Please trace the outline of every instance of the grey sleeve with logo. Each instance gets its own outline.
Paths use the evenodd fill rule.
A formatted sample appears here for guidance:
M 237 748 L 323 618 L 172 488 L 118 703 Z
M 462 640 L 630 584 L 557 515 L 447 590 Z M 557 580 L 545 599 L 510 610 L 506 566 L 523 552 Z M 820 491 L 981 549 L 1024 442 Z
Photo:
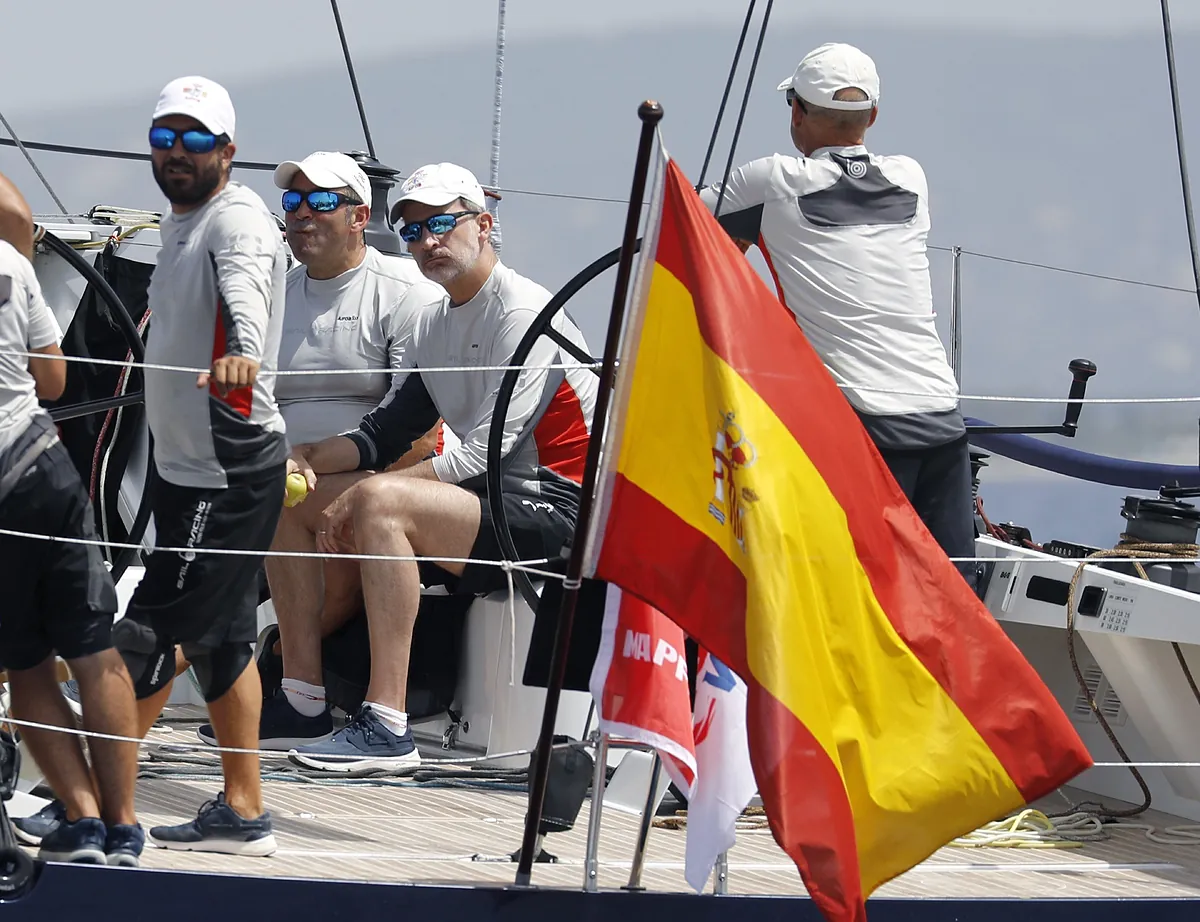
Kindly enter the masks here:
M 398 387 L 394 387 L 382 403 L 363 418 L 358 428 L 340 434 L 355 443 L 359 453 L 358 470 L 383 470 L 401 457 L 409 450 L 416 439 L 428 432 L 438 418 L 438 412 L 418 371 L 409 371 L 410 363 L 405 366 L 404 382 Z
M 220 304 L 220 317 L 226 336 L 226 355 L 262 360 L 269 316 L 276 305 L 272 304 L 273 267 L 278 247 L 277 230 L 252 205 L 234 202 L 213 217 L 209 227 L 208 247 L 216 273 Z

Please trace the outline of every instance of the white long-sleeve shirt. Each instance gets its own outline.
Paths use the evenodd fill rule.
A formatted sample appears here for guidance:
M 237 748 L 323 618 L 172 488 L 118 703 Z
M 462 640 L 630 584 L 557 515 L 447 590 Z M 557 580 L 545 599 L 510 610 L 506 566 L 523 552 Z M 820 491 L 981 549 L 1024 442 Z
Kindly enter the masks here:
M 199 208 L 181 215 L 170 213 L 161 222 L 162 244 L 148 290 L 151 317 L 146 349 L 146 363 L 207 369 L 220 356 L 243 356 L 261 363 L 254 387 L 219 396 L 213 382 L 208 389 L 197 388 L 197 377 L 189 372 L 145 370 L 145 405 L 158 473 L 168 482 L 184 487 L 225 488 L 230 477 L 256 473 L 285 462 L 289 451 L 283 420 L 274 396 L 276 366 L 283 320 L 287 254 L 281 232 L 259 195 L 232 180 L 219 194 Z
M 361 468 L 383 468 L 397 459 L 441 417 L 460 442 L 432 460 L 438 479 L 481 490 L 486 472 L 489 435 L 497 391 L 505 370 L 471 371 L 472 367 L 506 367 L 525 333 L 552 295 L 545 289 L 499 262 L 475 298 L 453 307 L 448 298 L 425 310 L 418 320 L 402 367 L 406 374 L 385 403 L 364 418 L 359 427 L 344 434 L 358 444 Z M 570 515 L 578 501 L 599 380 L 590 368 L 521 371 L 506 418 L 501 449 L 504 490 L 548 498 Z M 541 336 L 523 365 L 532 366 L 578 362 L 546 336 Z M 589 350 L 580 331 L 563 312 L 557 313 L 552 326 L 585 351 Z M 463 371 L 421 371 L 461 365 Z
M 918 162 L 907 156 L 877 156 L 861 146 L 823 148 L 806 157 L 777 154 L 750 162 L 730 173 L 718 219 L 732 236 L 760 245 L 783 301 L 876 440 L 891 447 L 920 447 L 950 440 L 964 432 L 958 405 L 958 388 L 935 324 L 926 242 L 930 227 L 927 180 Z M 718 181 L 699 193 L 708 210 L 714 210 L 721 189 Z
M 287 274 L 286 305 L 279 357 L 280 370 L 361 369 L 362 374 L 292 375 L 278 377 L 275 392 L 291 445 L 315 442 L 356 426 L 363 416 L 382 402 L 389 392 L 392 374 L 400 368 L 415 322 L 423 307 L 440 302 L 445 290 L 424 278 L 413 260 L 383 254 L 369 246 L 359 265 L 331 279 L 311 279 L 304 265 L 297 265 Z

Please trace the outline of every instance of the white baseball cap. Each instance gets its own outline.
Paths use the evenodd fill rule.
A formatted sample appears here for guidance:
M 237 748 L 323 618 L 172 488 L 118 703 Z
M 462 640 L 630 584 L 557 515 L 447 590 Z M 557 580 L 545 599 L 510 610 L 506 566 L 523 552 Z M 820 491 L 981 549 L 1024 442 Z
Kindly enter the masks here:
M 281 189 L 288 189 L 297 172 L 302 172 L 315 185 L 323 189 L 349 187 L 363 204 L 371 207 L 372 195 L 370 183 L 365 173 L 354 159 L 343 153 L 324 151 L 316 151 L 300 161 L 286 161 L 278 165 L 273 174 L 274 184 Z
M 186 115 L 194 118 L 203 124 L 207 130 L 217 135 L 224 134 L 233 140 L 235 125 L 235 112 L 229 94 L 220 84 L 201 76 L 190 76 L 174 79 L 164 87 L 160 95 L 151 120 L 155 120 L 168 115 Z
M 878 104 L 880 93 L 879 77 L 873 60 L 858 48 L 844 43 L 826 43 L 811 51 L 801 60 L 792 76 L 777 87 L 781 92 L 792 88 L 802 100 L 824 108 L 846 110 L 865 110 L 873 108 Z M 865 100 L 840 100 L 833 98 L 838 91 L 850 88 L 861 89 L 869 97 Z
M 394 225 L 397 221 L 402 204 L 408 200 L 436 207 L 442 206 L 461 198 L 480 208 L 484 207 L 484 192 L 476 177 L 468 170 L 451 162 L 424 165 L 412 173 L 400 187 L 399 195 L 391 210 L 390 219 Z

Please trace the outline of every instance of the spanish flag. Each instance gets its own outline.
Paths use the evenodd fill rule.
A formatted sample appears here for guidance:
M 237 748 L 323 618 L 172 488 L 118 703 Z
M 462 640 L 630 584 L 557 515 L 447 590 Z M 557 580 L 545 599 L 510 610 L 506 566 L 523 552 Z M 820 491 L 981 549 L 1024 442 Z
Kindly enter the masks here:
M 1045 795 L 1093 764 L 1061 707 L 933 539 L 903 494 L 843 395 L 795 323 L 698 198 L 679 168 L 659 150 L 659 174 L 622 341 L 621 358 L 598 484 L 597 515 L 588 533 L 585 573 L 610 582 L 658 608 L 739 675 L 748 685 L 747 723 L 752 765 L 774 837 L 796 864 L 810 895 L 830 922 L 863 922 L 866 896 L 952 840 Z

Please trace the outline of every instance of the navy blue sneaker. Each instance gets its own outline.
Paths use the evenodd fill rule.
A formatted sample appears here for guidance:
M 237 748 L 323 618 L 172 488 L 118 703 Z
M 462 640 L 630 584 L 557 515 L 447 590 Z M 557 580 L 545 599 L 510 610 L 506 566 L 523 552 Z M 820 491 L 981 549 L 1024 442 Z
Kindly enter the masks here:
M 327 709 L 315 717 L 307 717 L 295 710 L 288 701 L 284 692 L 280 689 L 273 698 L 263 699 L 260 720 L 260 737 L 258 745 L 260 749 L 286 752 L 296 748 L 329 740 L 333 734 L 332 713 Z M 197 733 L 201 740 L 212 747 L 218 745 L 214 729 L 210 723 L 198 728 Z
M 63 821 L 42 839 L 38 855 L 39 860 L 51 862 L 62 862 L 96 864 L 106 864 L 105 846 L 106 830 L 104 823 L 99 818 L 82 818 L 74 822 Z
M 195 820 L 175 826 L 158 826 L 150 829 L 148 839 L 153 846 L 169 849 L 210 852 L 251 857 L 264 857 L 273 854 L 277 847 L 273 834 L 270 813 L 265 811 L 260 817 L 250 820 L 244 819 L 229 806 L 222 791 L 216 798 L 201 805 Z
M 350 722 L 327 742 L 319 743 L 292 750 L 289 754 L 291 760 L 306 767 L 337 772 L 349 772 L 370 769 L 383 769 L 393 771 L 413 770 L 419 766 L 421 761 L 409 726 L 403 735 L 396 735 L 383 723 L 368 704 L 363 704 Z
M 66 818 L 65 806 L 60 800 L 54 799 L 35 814 L 25 817 L 11 817 L 10 821 L 16 836 L 22 843 L 34 846 L 40 845 L 43 839 L 57 828 Z
M 140 859 L 145 843 L 145 834 L 141 824 L 133 825 L 119 824 L 108 827 L 105 844 L 106 863 L 110 866 L 127 867 L 140 867 Z

